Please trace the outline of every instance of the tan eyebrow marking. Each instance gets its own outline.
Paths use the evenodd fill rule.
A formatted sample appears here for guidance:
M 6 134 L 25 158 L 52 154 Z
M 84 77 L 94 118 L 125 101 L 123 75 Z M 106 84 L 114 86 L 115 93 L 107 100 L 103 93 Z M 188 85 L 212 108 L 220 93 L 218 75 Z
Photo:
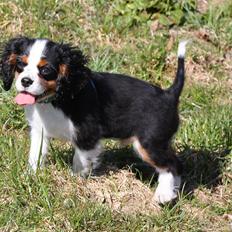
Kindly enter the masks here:
M 28 56 L 24 55 L 22 56 L 21 57 L 22 62 L 25 62 L 23 63 L 28 64 Z
M 51 91 L 55 92 L 57 83 L 55 82 L 57 81 L 53 80 L 47 81 L 43 79 L 40 79 L 41 83 L 47 91 Z
M 18 55 L 14 53 L 12 53 L 9 58 L 9 63 L 13 65 L 15 65 L 16 64 L 16 60 Z M 20 57 L 23 63 L 24 62 L 26 65 L 28 62 L 28 56 L 24 55 L 22 56 L 20 56 Z
M 56 89 L 56 81 L 55 80 L 52 80 L 48 81 L 44 81 L 43 83 L 44 87 L 48 90 L 52 90 L 55 91 Z
M 47 60 L 44 58 L 40 59 L 40 60 L 38 64 L 38 67 L 42 67 L 46 65 L 47 64 L 48 64 Z
M 13 53 L 9 56 L 9 60 L 8 60 L 10 64 L 15 65 L 16 63 L 17 54 Z

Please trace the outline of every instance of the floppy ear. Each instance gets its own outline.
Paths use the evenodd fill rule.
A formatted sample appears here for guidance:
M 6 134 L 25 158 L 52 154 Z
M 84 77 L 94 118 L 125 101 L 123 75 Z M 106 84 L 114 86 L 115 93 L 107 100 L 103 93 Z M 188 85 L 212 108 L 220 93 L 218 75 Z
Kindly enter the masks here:
M 78 47 L 74 47 L 68 44 L 66 44 L 62 43 L 58 45 L 59 57 L 60 62 L 59 69 L 59 73 L 61 77 L 63 76 L 76 75 L 73 73 L 75 73 L 81 70 L 85 69 L 85 66 L 87 62 L 87 59 L 79 49 Z
M 62 44 L 57 44 L 59 65 L 59 73 L 57 81 L 57 86 L 56 90 L 57 94 L 56 96 L 61 100 L 66 98 L 66 99 L 78 94 L 78 89 L 83 85 L 81 84 L 87 80 L 85 79 L 88 79 L 90 71 L 85 65 L 87 64 L 87 59 L 79 49 L 78 47 L 73 47 L 68 44 L 66 44 L 60 43 Z
M 24 45 L 29 39 L 25 37 L 17 37 L 19 38 L 14 38 L 8 41 L 4 47 L 1 55 L 0 68 L 0 70 L 1 78 L 3 82 L 3 86 L 4 90 L 8 91 L 11 87 L 14 77 L 14 73 L 15 69 L 17 56 L 22 53 L 23 49 L 24 49 Z

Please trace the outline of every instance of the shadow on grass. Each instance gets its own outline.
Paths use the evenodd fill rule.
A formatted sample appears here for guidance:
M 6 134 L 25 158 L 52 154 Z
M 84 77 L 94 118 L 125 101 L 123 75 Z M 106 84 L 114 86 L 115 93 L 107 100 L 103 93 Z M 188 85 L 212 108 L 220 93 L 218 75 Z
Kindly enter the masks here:
M 126 147 L 125 148 L 111 149 L 104 152 L 101 157 L 101 163 L 97 170 L 95 170 L 94 174 L 97 175 L 102 175 L 109 172 L 110 171 L 116 171 L 120 169 L 126 169 L 130 168 L 136 175 L 136 177 L 143 181 L 151 183 L 155 182 L 154 173 L 156 177 L 155 169 L 148 164 L 144 162 L 137 156 L 132 148 Z
M 215 152 L 204 150 L 194 150 L 190 148 L 185 148 L 179 155 L 179 157 L 182 162 L 184 167 L 184 171 L 182 177 L 182 183 L 184 183 L 184 194 L 191 198 L 194 189 L 195 189 L 202 185 L 208 188 L 215 187 L 221 183 L 222 175 L 223 170 L 226 162 L 226 156 L 231 151 L 226 150 L 219 152 Z M 93 175 L 101 176 L 110 172 L 111 171 L 117 171 L 121 169 L 126 169 L 130 168 L 135 174 L 138 179 L 145 183 L 148 183 L 152 186 L 157 183 L 157 175 L 154 168 L 149 165 L 141 160 L 130 147 L 121 148 L 106 150 L 101 156 L 101 160 L 100 165 L 97 169 L 93 171 Z M 72 160 L 70 156 L 71 150 L 64 152 L 63 150 L 63 155 L 59 154 L 58 156 L 61 155 L 63 162 L 71 166 Z
M 180 158 L 184 166 L 183 178 L 183 182 L 185 185 L 184 193 L 190 196 L 192 195 L 193 191 L 201 185 L 209 189 L 213 188 L 217 186 L 222 183 L 222 174 L 224 169 L 225 171 L 226 158 L 230 151 L 226 150 L 217 151 L 217 152 L 206 150 L 194 150 L 190 148 L 185 148 L 179 155 Z
M 223 170 L 225 166 L 226 158 L 227 154 L 229 154 L 229 150 L 219 151 L 221 152 L 215 152 L 204 150 L 193 150 L 190 148 L 185 148 L 179 155 L 179 157 L 182 162 L 184 167 L 184 171 L 182 177 L 182 183 L 184 183 L 184 193 L 190 197 L 195 189 L 202 185 L 210 189 L 217 186 L 217 185 L 221 184 L 222 174 Z M 98 170 L 93 174 L 101 175 L 106 173 L 110 171 L 116 171 L 119 169 L 129 168 L 135 173 L 137 178 L 146 183 L 153 185 L 157 182 L 157 175 L 152 167 L 144 162 L 140 158 L 139 159 L 131 148 L 121 148 L 119 149 L 114 149 L 106 151 L 103 155 L 101 164 Z

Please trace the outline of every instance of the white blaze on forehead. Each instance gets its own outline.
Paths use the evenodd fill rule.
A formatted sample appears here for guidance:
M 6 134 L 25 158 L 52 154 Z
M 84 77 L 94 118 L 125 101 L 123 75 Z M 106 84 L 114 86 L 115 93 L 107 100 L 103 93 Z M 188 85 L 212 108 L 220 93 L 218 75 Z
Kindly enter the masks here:
M 27 92 L 37 96 L 43 94 L 45 90 L 45 88 L 41 83 L 41 81 L 39 75 L 39 70 L 38 65 L 41 59 L 42 57 L 43 59 L 44 52 L 46 48 L 47 40 L 43 39 L 38 39 L 30 46 L 29 50 L 28 59 L 28 63 L 24 68 L 23 72 L 20 73 L 16 81 L 16 88 L 18 92 L 21 92 L 26 90 Z M 31 85 L 25 88 L 22 84 L 22 79 L 25 78 L 30 78 L 33 82 Z
M 37 66 L 40 61 L 41 58 L 47 42 L 47 40 L 45 40 L 39 39 L 41 40 L 36 40 L 34 44 L 32 46 L 29 53 L 28 62 L 28 66 Z

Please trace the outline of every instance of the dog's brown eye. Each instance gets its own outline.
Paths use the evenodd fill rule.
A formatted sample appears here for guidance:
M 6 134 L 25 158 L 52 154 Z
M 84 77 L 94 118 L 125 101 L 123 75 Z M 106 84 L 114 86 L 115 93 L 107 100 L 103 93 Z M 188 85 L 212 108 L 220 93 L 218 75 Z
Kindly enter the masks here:
M 51 69 L 49 67 L 45 66 L 40 68 L 40 73 L 42 76 L 46 76 L 50 74 L 51 73 Z
M 40 77 L 48 81 L 51 80 L 55 80 L 57 76 L 57 73 L 55 68 L 51 65 L 47 64 L 48 65 L 45 65 L 37 68 L 39 68 L 39 73 Z

